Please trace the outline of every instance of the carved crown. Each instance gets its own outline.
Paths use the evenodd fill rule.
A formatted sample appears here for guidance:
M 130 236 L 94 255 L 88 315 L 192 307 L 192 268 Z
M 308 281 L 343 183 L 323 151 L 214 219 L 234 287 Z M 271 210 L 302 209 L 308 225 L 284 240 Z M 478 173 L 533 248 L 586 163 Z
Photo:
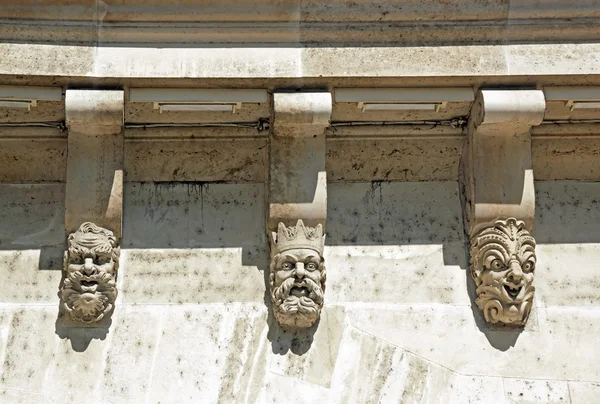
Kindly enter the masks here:
M 317 252 L 321 255 L 323 254 L 324 244 L 323 226 L 319 223 L 315 228 L 305 226 L 302 220 L 298 220 L 296 226 L 286 227 L 281 221 L 278 225 L 278 233 L 272 232 L 272 252 L 276 254 L 293 249 L 297 249 L 304 248 L 313 250 Z

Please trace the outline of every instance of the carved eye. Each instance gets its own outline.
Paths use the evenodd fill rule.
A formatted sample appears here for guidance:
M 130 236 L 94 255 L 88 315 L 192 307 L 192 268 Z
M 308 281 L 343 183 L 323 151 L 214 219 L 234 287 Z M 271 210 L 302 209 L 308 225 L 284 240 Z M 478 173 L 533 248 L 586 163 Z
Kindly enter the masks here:
M 318 265 L 317 264 L 313 262 L 310 262 L 305 265 L 306 269 L 312 271 L 316 270 L 318 267 Z
M 496 260 L 492 261 L 491 266 L 490 266 L 492 270 L 498 271 L 504 268 L 504 265 L 502 261 L 498 259 L 494 259 Z
M 97 256 L 96 260 L 95 260 L 98 265 L 102 265 L 107 263 L 110 260 L 109 257 L 100 255 L 98 256 Z
M 529 261 L 522 266 L 524 272 L 529 272 L 533 271 L 535 266 L 533 262 Z
M 290 270 L 295 266 L 290 262 L 285 262 L 281 265 L 281 269 L 286 270 Z

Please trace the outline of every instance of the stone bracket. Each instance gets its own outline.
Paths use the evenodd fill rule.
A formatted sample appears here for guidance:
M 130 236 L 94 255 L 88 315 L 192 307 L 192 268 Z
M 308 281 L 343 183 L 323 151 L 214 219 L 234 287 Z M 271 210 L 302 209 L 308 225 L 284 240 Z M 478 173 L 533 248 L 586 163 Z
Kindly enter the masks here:
M 270 155 L 269 206 L 267 230 L 275 232 L 280 222 L 288 226 L 294 226 L 299 218 L 308 226 L 314 227 L 320 224 L 325 227 L 327 209 L 327 188 L 325 164 L 326 151 L 325 132 L 330 123 L 332 108 L 332 98 L 329 92 L 291 93 L 275 92 L 273 96 L 273 125 L 270 140 Z
M 68 148 L 67 167 L 65 229 L 67 234 L 74 233 L 83 222 L 92 222 L 113 232 L 117 239 L 121 238 L 122 230 L 123 158 L 124 93 L 122 90 L 67 90 L 65 99 L 66 125 L 68 129 Z
M 483 228 L 493 225 L 495 221 L 513 217 L 523 220 L 528 231 L 533 227 L 535 204 L 534 183 L 531 152 L 531 128 L 540 124 L 544 119 L 545 103 L 543 92 L 538 90 L 479 90 L 469 118 L 466 149 L 463 153 L 461 182 L 463 181 L 466 227 L 471 237 Z

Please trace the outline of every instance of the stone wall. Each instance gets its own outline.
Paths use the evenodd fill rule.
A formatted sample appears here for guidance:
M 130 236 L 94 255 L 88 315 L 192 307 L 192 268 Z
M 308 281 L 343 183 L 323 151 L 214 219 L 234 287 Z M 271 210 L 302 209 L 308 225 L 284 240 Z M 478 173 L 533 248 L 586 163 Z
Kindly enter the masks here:
M 273 321 L 267 292 L 268 252 L 264 234 L 264 184 L 126 183 L 124 194 L 124 226 L 116 308 L 108 333 L 98 329 L 66 329 L 57 324 L 61 250 L 64 242 L 64 184 L 0 186 L 0 267 L 5 278 L 0 287 L 0 401 L 10 403 L 79 401 L 115 403 L 204 402 L 322 402 L 341 403 L 540 402 L 593 403 L 600 392 L 600 370 L 596 336 L 600 329 L 597 302 L 600 288 L 596 264 L 600 255 L 600 184 L 558 180 L 536 183 L 536 225 L 534 233 L 538 243 L 535 307 L 524 331 L 490 330 L 473 303 L 474 292 L 467 265 L 467 249 L 456 182 L 329 183 L 328 234 L 325 255 L 328 274 L 325 308 L 315 332 L 285 333 Z

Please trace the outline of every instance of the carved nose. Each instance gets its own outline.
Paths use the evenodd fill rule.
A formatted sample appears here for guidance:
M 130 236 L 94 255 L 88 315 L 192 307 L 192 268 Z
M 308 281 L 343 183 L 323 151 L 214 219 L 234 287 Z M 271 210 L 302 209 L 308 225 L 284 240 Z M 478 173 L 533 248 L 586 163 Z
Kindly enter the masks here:
M 90 275 L 94 273 L 95 271 L 95 266 L 92 258 L 85 258 L 83 267 L 83 271 L 86 275 Z
M 510 265 L 510 271 L 507 277 L 509 281 L 516 284 L 520 282 L 523 276 L 523 272 L 522 271 L 521 266 L 518 262 L 512 261 Z
M 296 264 L 296 270 L 295 275 L 298 279 L 302 279 L 305 275 L 305 271 L 304 264 L 299 262 L 299 263 Z

